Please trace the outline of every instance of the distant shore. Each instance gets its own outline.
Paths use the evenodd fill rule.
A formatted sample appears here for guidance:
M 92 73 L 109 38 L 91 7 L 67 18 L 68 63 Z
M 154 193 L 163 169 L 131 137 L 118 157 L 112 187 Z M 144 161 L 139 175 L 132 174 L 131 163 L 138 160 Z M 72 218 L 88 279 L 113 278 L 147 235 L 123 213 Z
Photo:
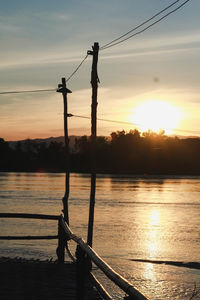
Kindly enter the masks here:
M 139 131 L 135 130 L 128 132 L 122 131 L 112 132 L 109 139 L 100 135 L 96 139 L 95 153 L 96 159 L 96 173 L 103 174 L 130 175 L 149 176 L 169 175 L 180 176 L 200 176 L 200 161 L 199 157 L 200 149 L 200 138 L 190 138 L 180 139 L 177 137 L 171 137 L 167 136 L 162 132 L 159 134 L 149 131 L 141 134 Z M 78 138 L 74 139 L 74 143 L 69 152 L 69 158 L 66 157 L 67 153 L 63 143 L 56 141 L 40 142 L 32 140 L 20 141 L 11 146 L 9 143 L 0 138 L 0 171 L 9 172 L 50 172 L 61 173 L 66 171 L 66 161 L 69 162 L 67 166 L 70 171 L 76 173 L 90 173 L 92 168 L 91 156 L 92 152 L 91 138 L 84 136 Z
M 140 178 L 145 179 L 152 179 L 156 178 L 160 179 L 161 178 L 165 179 L 170 178 L 195 178 L 200 177 L 200 172 L 198 173 L 167 173 L 169 174 L 162 173 L 156 174 L 158 173 L 153 173 L 145 174 L 141 173 L 134 174 L 136 173 L 120 173 L 102 172 L 96 172 L 97 176 L 122 177 Z M 0 173 L 22 173 L 27 174 L 25 173 L 31 174 L 31 173 L 52 174 L 65 174 L 65 172 L 63 171 L 42 170 L 30 171 L 22 170 L 24 171 L 19 170 L 9 171 L 1 170 L 0 168 Z M 87 176 L 90 176 L 91 173 L 87 171 L 86 172 L 82 171 L 83 172 L 79 171 L 76 172 L 74 171 L 69 172 L 72 174 L 83 174 Z

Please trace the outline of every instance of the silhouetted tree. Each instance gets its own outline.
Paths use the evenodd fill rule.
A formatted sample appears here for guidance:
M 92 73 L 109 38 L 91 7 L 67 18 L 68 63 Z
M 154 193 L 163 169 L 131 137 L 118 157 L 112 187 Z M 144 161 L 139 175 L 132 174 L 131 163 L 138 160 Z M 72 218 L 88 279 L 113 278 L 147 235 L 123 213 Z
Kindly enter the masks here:
M 0 138 L 0 170 L 3 171 L 10 171 L 10 165 L 9 163 L 12 157 L 12 151 L 9 146 L 8 142 L 4 141 L 4 139 L 2 138 Z
M 200 138 L 188 138 L 182 139 L 175 137 L 170 137 L 166 136 L 164 131 L 157 133 L 150 131 L 145 132 L 142 134 L 137 130 L 130 130 L 129 132 L 121 131 L 112 132 L 110 138 L 106 138 L 101 136 L 96 138 L 96 166 L 97 172 L 137 174 L 200 174 L 200 161 L 199 157 L 200 149 Z M 14 148 L 9 146 L 9 143 L 0 138 L 0 171 L 33 171 L 56 172 L 65 172 L 65 149 L 63 143 L 53 142 L 49 143 L 41 142 L 40 143 L 30 140 L 28 140 L 16 143 Z M 90 138 L 86 136 L 75 139 L 75 148 L 70 154 L 70 163 L 71 171 L 76 172 L 90 172 L 91 152 L 91 145 Z

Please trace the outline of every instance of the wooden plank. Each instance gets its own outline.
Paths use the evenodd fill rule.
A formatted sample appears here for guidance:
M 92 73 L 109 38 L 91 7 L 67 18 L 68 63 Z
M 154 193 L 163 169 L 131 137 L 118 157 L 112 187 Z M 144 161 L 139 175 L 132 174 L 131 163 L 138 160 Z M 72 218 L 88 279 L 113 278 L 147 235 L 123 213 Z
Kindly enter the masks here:
M 95 286 L 97 290 L 104 300 L 114 300 L 111 296 L 105 289 L 95 276 L 94 274 L 90 272 L 89 274 L 89 278 L 94 286 Z
M 13 299 L 17 300 L 28 299 L 53 300 L 57 299 L 62 300 L 76 300 L 76 265 L 72 263 L 59 264 L 54 261 L 29 260 L 18 258 L 11 259 L 7 258 L 0 258 L 0 279 L 1 277 L 0 299 Z M 88 300 L 100 300 L 97 291 L 93 289 L 91 284 L 87 283 L 87 292 Z
M 61 216 L 60 215 L 61 221 L 61 223 L 66 233 L 67 237 L 71 238 L 73 240 L 78 244 L 80 245 L 80 246 L 90 258 L 104 273 L 107 277 L 111 280 L 125 292 L 129 295 L 133 297 L 133 299 L 138 300 L 145 300 L 149 299 L 140 292 L 140 291 L 135 288 L 124 278 L 110 267 L 93 249 L 85 243 L 85 242 L 82 238 L 75 235 L 64 221 L 63 217 Z
M 60 216 L 52 215 L 37 214 L 21 213 L 0 213 L 0 218 L 19 218 L 34 219 L 38 219 L 55 220 L 59 220 Z

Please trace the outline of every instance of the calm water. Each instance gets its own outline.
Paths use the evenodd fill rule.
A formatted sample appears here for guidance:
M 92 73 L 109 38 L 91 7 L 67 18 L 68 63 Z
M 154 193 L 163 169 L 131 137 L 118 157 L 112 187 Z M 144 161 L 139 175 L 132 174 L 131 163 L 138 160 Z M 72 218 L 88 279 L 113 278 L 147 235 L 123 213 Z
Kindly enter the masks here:
M 139 259 L 187 262 L 200 262 L 200 177 L 188 178 L 146 178 L 107 176 L 99 176 L 97 180 L 94 238 L 94 248 L 111 266 L 152 299 L 189 299 L 195 283 L 200 287 L 200 270 L 174 266 L 131 261 L 134 259 Z M 0 173 L 0 212 L 19 212 L 60 214 L 62 207 L 62 198 L 64 194 L 64 174 L 20 173 Z M 90 179 L 88 175 L 72 174 L 70 181 L 71 186 L 70 201 L 70 222 L 72 230 L 77 234 L 86 238 L 87 231 L 88 209 L 90 190 Z M 56 241 L 1 241 L 0 250 L 0 256 L 21 257 L 46 259 L 51 257 L 55 258 Z M 53 221 L 46 221 L 19 219 L 0 219 L 1 234 L 8 235 L 57 234 L 57 224 Z M 104 276 L 96 270 L 98 277 L 105 282 L 110 291 L 117 299 L 121 296 L 120 292 L 111 285 L 106 283 Z M 71 244 L 73 251 L 75 245 Z

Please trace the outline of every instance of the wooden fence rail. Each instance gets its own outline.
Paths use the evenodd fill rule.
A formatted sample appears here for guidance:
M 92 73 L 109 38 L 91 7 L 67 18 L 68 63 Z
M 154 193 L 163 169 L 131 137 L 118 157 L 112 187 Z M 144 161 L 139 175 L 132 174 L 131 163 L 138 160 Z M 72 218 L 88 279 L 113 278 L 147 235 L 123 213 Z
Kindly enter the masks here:
M 110 267 L 82 238 L 77 236 L 72 232 L 70 228 L 66 223 L 62 215 L 59 216 L 53 215 L 35 214 L 19 213 L 0 213 L 0 218 L 20 218 L 35 219 L 58 220 L 58 235 L 52 236 L 0 236 L 0 240 L 4 239 L 5 240 L 23 240 L 58 239 L 58 246 L 57 250 L 58 262 L 64 263 L 65 257 L 65 249 L 69 252 L 67 242 L 69 240 L 73 240 L 77 245 L 76 255 L 77 271 L 77 300 L 81 300 L 85 298 L 84 284 L 85 278 L 88 276 L 101 295 L 103 299 L 108 300 L 114 300 L 107 291 L 106 291 L 102 285 L 91 272 L 92 262 L 98 266 L 101 271 L 113 282 L 122 290 L 129 296 L 125 299 L 136 300 L 147 300 L 149 299 L 145 296 L 134 287 L 124 278 Z
M 21 218 L 34 219 L 38 219 L 55 220 L 59 220 L 60 218 L 60 216 L 54 215 L 35 214 L 23 213 L 0 213 L 0 218 Z
M 94 275 L 91 271 L 89 274 L 89 278 L 94 286 L 95 286 L 99 293 L 102 297 L 105 300 L 114 300 L 111 296 L 105 289 L 102 285 Z
M 0 240 L 47 240 L 58 239 L 58 235 L 54 235 L 50 236 L 0 236 Z
M 135 288 L 124 278 L 112 269 L 90 246 L 88 246 L 82 238 L 75 235 L 64 221 L 64 220 L 61 214 L 60 219 L 61 217 L 61 224 L 65 232 L 69 239 L 71 239 L 77 243 L 81 248 L 96 265 L 100 268 L 103 273 L 119 287 L 132 298 L 129 299 L 141 300 L 145 300 L 149 299 L 145 296 Z

